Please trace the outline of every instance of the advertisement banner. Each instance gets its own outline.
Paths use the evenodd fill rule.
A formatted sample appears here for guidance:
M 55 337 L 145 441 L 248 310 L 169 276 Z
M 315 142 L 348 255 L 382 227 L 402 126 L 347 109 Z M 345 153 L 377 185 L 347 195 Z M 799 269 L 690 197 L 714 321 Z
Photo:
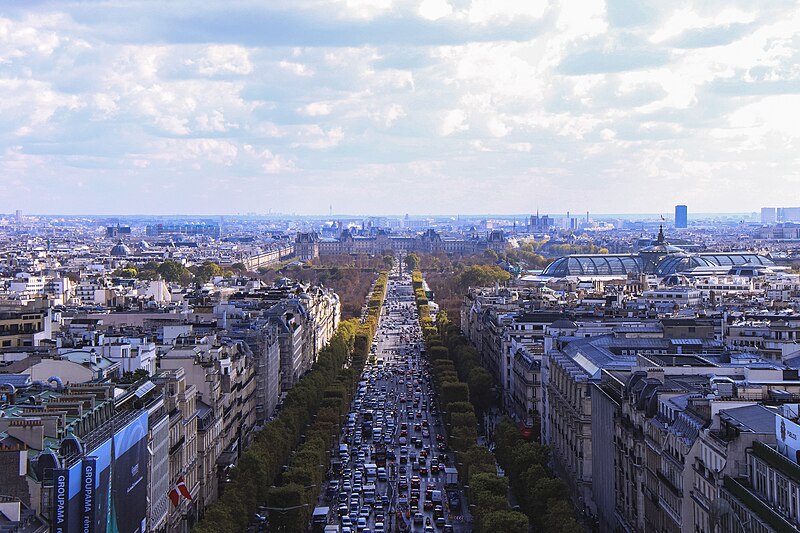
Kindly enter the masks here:
M 147 495 L 148 484 L 147 479 L 149 454 L 147 448 L 148 426 L 148 414 L 144 410 L 140 416 L 115 433 L 113 438 L 112 495 L 112 509 L 109 533 L 143 533 L 146 529 Z
M 69 511 L 69 469 L 54 469 L 53 474 L 54 487 L 53 488 L 53 502 L 52 533 L 67 533 L 69 529 L 68 527 Z
M 95 497 L 97 486 L 97 462 L 95 457 L 85 457 L 82 462 L 82 477 L 81 477 L 83 497 L 83 508 L 81 530 L 84 533 L 94 533 L 96 530 L 96 512 L 97 502 Z

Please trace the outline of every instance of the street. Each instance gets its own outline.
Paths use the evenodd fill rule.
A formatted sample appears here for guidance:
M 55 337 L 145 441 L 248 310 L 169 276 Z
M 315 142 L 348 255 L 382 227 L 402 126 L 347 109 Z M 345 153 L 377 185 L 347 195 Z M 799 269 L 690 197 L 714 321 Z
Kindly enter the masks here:
M 448 451 L 445 432 L 437 406 L 427 362 L 420 353 L 423 348 L 421 331 L 409 275 L 401 275 L 397 267 L 390 273 L 386 296 L 370 355 L 342 430 L 338 452 L 331 460 L 332 477 L 320 493 L 320 506 L 328 507 L 327 530 L 345 533 L 382 533 L 398 531 L 439 532 L 464 532 L 472 530 L 465 512 L 467 506 L 455 468 L 453 455 Z

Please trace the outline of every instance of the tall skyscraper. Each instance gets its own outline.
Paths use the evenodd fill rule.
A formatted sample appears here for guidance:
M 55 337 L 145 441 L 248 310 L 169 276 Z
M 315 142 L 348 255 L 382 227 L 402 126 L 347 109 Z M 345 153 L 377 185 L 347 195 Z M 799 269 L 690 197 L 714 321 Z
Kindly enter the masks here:
M 761 207 L 761 223 L 766 225 L 767 224 L 774 224 L 777 220 L 777 211 L 775 207 Z
M 686 205 L 675 205 L 675 228 L 688 228 L 688 211 Z

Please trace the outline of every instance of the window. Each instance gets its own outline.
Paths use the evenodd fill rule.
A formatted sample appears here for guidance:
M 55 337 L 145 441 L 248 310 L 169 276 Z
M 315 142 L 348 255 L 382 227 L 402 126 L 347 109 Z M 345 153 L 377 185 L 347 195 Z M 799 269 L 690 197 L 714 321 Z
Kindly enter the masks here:
M 785 510 L 789 510 L 789 484 L 787 479 L 779 475 L 776 475 L 776 500 L 777 504 L 781 509 Z
M 755 460 L 755 466 L 754 487 L 759 494 L 766 495 L 767 493 L 767 481 L 766 468 L 762 462 Z

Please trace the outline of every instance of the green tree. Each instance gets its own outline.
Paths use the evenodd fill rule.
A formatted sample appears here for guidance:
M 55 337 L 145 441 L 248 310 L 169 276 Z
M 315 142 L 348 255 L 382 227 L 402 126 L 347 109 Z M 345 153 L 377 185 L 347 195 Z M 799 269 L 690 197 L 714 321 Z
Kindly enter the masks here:
M 487 286 L 496 283 L 505 283 L 511 278 L 510 274 L 498 266 L 492 265 L 472 265 L 464 269 L 464 270 L 458 277 L 458 284 L 462 291 L 469 287 Z
M 187 270 L 185 266 L 178 262 L 171 260 L 166 260 L 158 266 L 157 271 L 160 276 L 166 281 L 171 282 L 184 282 L 187 278 L 191 279 L 191 273 Z
M 305 531 L 309 514 L 307 510 L 307 505 L 304 500 L 305 490 L 303 486 L 298 484 L 291 484 L 283 486 L 270 488 L 267 495 L 267 504 L 269 508 L 270 527 L 271 531 L 288 532 Z
M 556 500 L 549 500 L 547 504 L 547 511 L 542 521 L 543 529 L 545 531 L 556 533 L 580 533 L 584 531 L 575 518 L 573 510 L 567 499 L 558 499 Z
M 528 533 L 529 529 L 528 519 L 524 514 L 509 510 L 501 510 L 488 513 L 484 516 L 482 530 L 488 532 L 519 533 Z M 547 528 L 546 531 L 556 531 Z
M 409 253 L 403 259 L 406 266 L 408 270 L 413 271 L 418 269 L 420 264 L 420 257 L 415 253 Z
M 223 269 L 217 263 L 211 262 L 207 262 L 202 265 L 195 268 L 194 274 L 198 282 L 205 283 L 214 277 L 223 275 L 224 273 Z
M 441 395 L 442 403 L 446 406 L 451 403 L 458 402 L 469 402 L 469 389 L 467 384 L 463 383 L 443 383 L 441 386 Z
M 493 395 L 492 388 L 494 385 L 494 380 L 488 371 L 480 367 L 475 367 L 469 373 L 468 383 L 470 394 L 470 399 L 475 407 L 476 411 L 480 414 L 485 412 L 492 406 L 493 400 Z

